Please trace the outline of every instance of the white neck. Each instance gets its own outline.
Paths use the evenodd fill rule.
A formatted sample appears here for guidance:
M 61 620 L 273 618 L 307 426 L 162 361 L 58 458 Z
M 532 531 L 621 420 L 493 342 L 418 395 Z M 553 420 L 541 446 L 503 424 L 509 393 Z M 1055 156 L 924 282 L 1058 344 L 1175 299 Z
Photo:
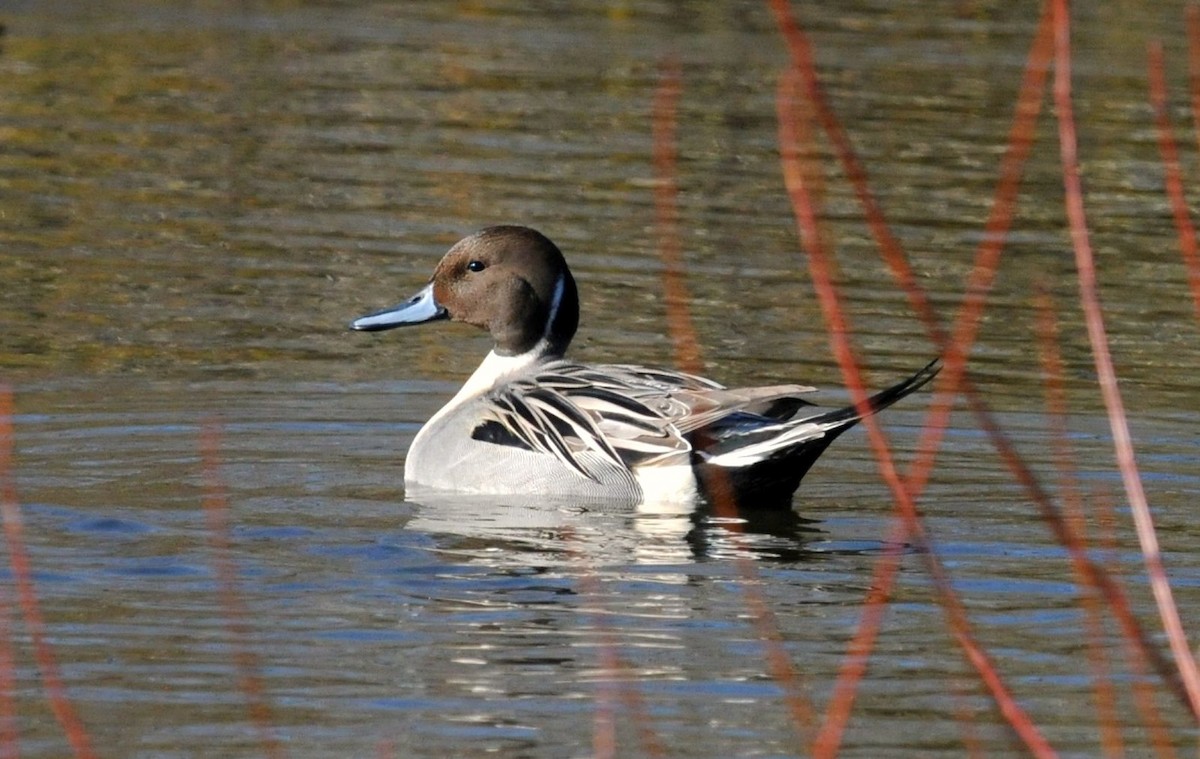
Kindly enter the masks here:
M 503 356 L 491 350 L 475 371 L 468 379 L 452 401 L 451 406 L 457 401 L 482 394 L 508 379 L 525 371 L 542 361 L 545 351 L 545 341 L 540 341 L 533 349 L 522 354 L 514 356 Z
M 483 394 L 500 384 L 544 362 L 549 358 L 550 348 L 548 341 L 543 339 L 527 352 L 514 356 L 505 356 L 498 354 L 492 349 L 456 394 L 441 411 L 446 411 L 470 399 Z
M 415 438 L 410 451 L 418 449 L 418 442 L 434 425 L 441 418 L 472 399 L 482 395 L 498 385 L 531 369 L 549 358 L 550 348 L 548 341 L 543 339 L 531 350 L 516 356 L 502 356 L 491 350 L 454 397 L 427 421 Z

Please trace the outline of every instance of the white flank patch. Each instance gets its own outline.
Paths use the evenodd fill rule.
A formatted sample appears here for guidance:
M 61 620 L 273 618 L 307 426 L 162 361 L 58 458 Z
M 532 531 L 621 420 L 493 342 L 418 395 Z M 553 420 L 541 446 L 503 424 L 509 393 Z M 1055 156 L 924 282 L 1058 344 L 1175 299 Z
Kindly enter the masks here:
M 662 466 L 635 467 L 633 473 L 642 493 L 642 505 L 638 511 L 658 512 L 657 506 L 691 504 L 698 499 L 698 491 L 696 479 L 690 463 Z

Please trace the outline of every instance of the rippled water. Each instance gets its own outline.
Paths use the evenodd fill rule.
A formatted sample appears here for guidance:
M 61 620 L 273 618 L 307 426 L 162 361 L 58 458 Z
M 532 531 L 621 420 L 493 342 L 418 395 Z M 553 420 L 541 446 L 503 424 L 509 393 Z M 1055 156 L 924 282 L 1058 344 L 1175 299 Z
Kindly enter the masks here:
M 346 333 L 348 319 L 409 294 L 456 238 L 490 222 L 529 223 L 556 239 L 573 263 L 585 303 L 577 357 L 670 364 L 654 224 L 650 107 L 664 57 L 678 56 L 684 77 L 678 124 L 681 231 L 693 315 L 710 375 L 727 382 L 839 384 L 778 168 L 774 94 L 786 51 L 767 9 L 758 3 L 47 3 L 0 5 L 0 319 L 0 376 L 16 390 L 16 477 L 38 592 L 69 693 L 102 756 L 262 756 L 234 662 L 240 644 L 255 654 L 273 729 L 293 756 L 582 756 L 591 754 L 598 715 L 616 709 L 619 755 L 655 754 L 643 736 L 653 733 L 673 757 L 782 756 L 803 753 L 780 684 L 772 679 L 749 597 L 761 597 L 805 691 L 825 705 L 889 530 L 891 505 L 860 432 L 847 435 L 809 475 L 790 513 L 748 515 L 742 538 L 710 513 L 637 513 L 519 500 L 404 501 L 402 451 L 488 348 L 484 337 L 454 324 L 377 336 Z M 1115 357 L 1185 625 L 1200 608 L 1194 505 L 1200 491 L 1195 380 L 1200 345 L 1165 198 L 1144 81 L 1145 42 L 1164 39 L 1179 125 L 1187 124 L 1182 5 L 1144 7 L 1078 4 L 1076 80 L 1085 183 Z M 826 86 L 935 305 L 951 317 L 980 237 L 1037 8 L 997 2 L 851 3 L 795 6 L 812 36 Z M 978 633 L 1017 698 L 1058 750 L 1083 757 L 1100 751 L 1079 594 L 1064 553 L 967 414 L 958 414 L 922 506 Z M 1127 578 L 1136 614 L 1157 630 L 1114 466 L 1076 298 L 1052 126 L 1044 114 L 1012 237 L 971 367 L 1022 453 L 1053 483 L 1033 329 L 1032 290 L 1042 285 L 1060 302 L 1076 460 L 1089 493 L 1091 535 L 1115 532 L 1109 559 Z M 1017 747 L 949 634 L 919 557 L 909 553 L 846 739 L 845 756 L 959 756 L 970 742 L 1001 755 Z M 878 258 L 848 189 L 831 170 L 828 210 L 857 339 L 877 385 L 920 367 L 934 352 Z M 238 644 L 209 542 L 199 441 L 204 422 L 219 428 L 219 472 L 232 506 L 232 560 L 249 635 Z M 13 629 L 22 756 L 63 756 L 69 748 L 44 699 L 27 632 Z M 1106 641 L 1130 756 L 1150 746 L 1127 686 L 1140 677 L 1115 636 Z M 902 457 L 916 444 L 927 393 L 887 412 L 887 428 Z M 1159 695 L 1173 741 L 1186 751 L 1197 737 L 1177 702 Z M 1195 176 L 1194 140 L 1180 128 L 1186 171 Z

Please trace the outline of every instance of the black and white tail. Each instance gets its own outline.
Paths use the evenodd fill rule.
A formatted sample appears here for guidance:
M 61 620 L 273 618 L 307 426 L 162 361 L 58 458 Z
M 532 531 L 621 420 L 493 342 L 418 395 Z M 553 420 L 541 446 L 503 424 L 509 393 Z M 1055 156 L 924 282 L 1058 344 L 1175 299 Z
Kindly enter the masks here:
M 759 426 L 732 431 L 698 447 L 697 460 L 705 490 L 732 488 L 732 492 L 748 492 L 765 493 L 767 500 L 789 499 L 808 470 L 835 439 L 860 421 L 864 417 L 854 405 L 826 411 L 807 404 L 798 408 L 792 416 Z M 877 393 L 868 399 L 868 414 L 876 413 L 917 390 L 934 378 L 941 369 L 941 360 L 935 359 L 909 378 Z

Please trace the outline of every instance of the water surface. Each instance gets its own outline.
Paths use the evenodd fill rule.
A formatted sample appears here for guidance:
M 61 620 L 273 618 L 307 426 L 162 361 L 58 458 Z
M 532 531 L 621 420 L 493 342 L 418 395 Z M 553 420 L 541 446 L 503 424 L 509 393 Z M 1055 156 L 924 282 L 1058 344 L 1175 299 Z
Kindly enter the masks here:
M 535 225 L 563 247 L 581 285 L 584 315 L 574 354 L 586 360 L 670 364 L 654 220 L 650 107 L 664 57 L 680 60 L 679 199 L 691 310 L 710 375 L 730 383 L 806 382 L 832 388 L 823 399 L 844 400 L 778 169 L 774 92 L 787 53 L 766 7 L 757 3 L 47 3 L 7 5 L 0 63 L 0 374 L 16 390 L 16 475 L 37 587 L 69 693 L 104 757 L 262 756 L 234 665 L 239 644 L 254 652 L 275 731 L 292 756 L 367 756 L 394 743 L 396 756 L 586 757 L 609 693 L 638 696 L 636 710 L 616 701 L 620 756 L 642 751 L 636 713 L 675 757 L 788 756 L 802 753 L 780 684 L 771 678 L 748 596 L 761 596 L 806 694 L 825 704 L 890 530 L 891 504 L 861 433 L 849 433 L 809 475 L 790 513 L 748 514 L 741 537 L 709 512 L 644 513 L 524 499 L 405 501 L 402 454 L 418 428 L 450 395 L 487 349 L 486 338 L 456 324 L 378 335 L 348 334 L 347 320 L 409 294 L 453 241 L 487 223 Z M 1143 77 L 1146 40 L 1165 40 L 1178 124 L 1186 123 L 1183 5 L 1080 4 L 1076 9 L 1077 103 L 1091 223 L 1117 366 L 1185 625 L 1200 609 L 1194 506 L 1200 489 L 1194 380 L 1200 345 L 1165 198 Z M 872 174 L 873 185 L 941 314 L 953 315 L 982 230 L 1037 7 L 1010 3 L 795 4 L 812 37 L 830 96 Z M 1022 706 L 1064 755 L 1100 753 L 1079 592 L 1064 553 L 968 415 L 957 414 L 922 507 L 979 636 Z M 1135 612 L 1156 631 L 1080 320 L 1052 126 L 1045 118 L 971 370 L 1017 445 L 1049 485 L 1054 479 L 1033 331 L 1032 290 L 1044 286 L 1061 305 L 1072 434 L 1095 537 L 1113 531 L 1108 559 L 1128 580 Z M 1018 749 L 947 630 L 920 558 L 909 550 L 846 740 L 844 756 L 960 756 L 972 740 L 994 755 Z M 847 186 L 830 169 L 828 211 L 848 307 L 871 381 L 881 386 L 924 364 L 934 351 L 875 252 Z M 237 643 L 209 542 L 199 444 L 202 423 L 219 427 L 219 472 L 231 505 L 231 557 L 250 635 Z M 22 755 L 61 757 L 69 748 L 45 701 L 24 628 L 14 629 Z M 1116 637 L 1105 638 L 1130 756 L 1150 746 L 1129 693 L 1139 675 Z M 885 425 L 903 460 L 915 446 L 928 394 L 888 411 Z M 1153 682 L 1174 741 L 1186 751 L 1197 737 L 1184 712 Z M 1186 171 L 1196 168 L 1193 140 L 1180 130 Z

